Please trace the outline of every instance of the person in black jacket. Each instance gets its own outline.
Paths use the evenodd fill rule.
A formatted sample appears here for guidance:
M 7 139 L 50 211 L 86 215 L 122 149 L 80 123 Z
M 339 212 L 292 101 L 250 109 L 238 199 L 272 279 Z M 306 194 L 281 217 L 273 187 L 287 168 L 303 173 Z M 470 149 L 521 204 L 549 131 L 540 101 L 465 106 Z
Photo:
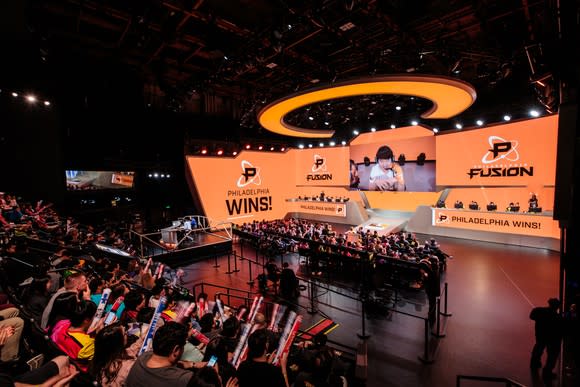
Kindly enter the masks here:
M 541 357 L 544 351 L 547 350 L 547 358 L 542 374 L 545 379 L 553 379 L 556 375 L 552 372 L 559 355 L 562 337 L 563 324 L 563 320 L 561 316 L 558 312 L 561 304 L 557 298 L 552 298 L 548 300 L 548 307 L 539 307 L 533 308 L 530 314 L 530 319 L 535 321 L 535 336 L 536 342 L 533 348 L 531 357 L 530 366 L 533 371 L 541 367 Z

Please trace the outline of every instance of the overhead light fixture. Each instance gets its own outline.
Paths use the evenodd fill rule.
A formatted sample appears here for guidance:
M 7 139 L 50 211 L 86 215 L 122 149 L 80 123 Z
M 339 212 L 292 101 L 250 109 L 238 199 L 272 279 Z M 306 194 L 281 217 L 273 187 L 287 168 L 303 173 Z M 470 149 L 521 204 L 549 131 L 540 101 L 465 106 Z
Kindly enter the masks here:
M 10 94 L 14 97 L 18 97 L 18 93 L 14 92 L 13 92 Z
M 376 129 L 377 128 L 373 127 L 369 130 L 371 130 L 371 132 L 376 132 Z
M 168 175 L 167 173 L 166 178 L 170 178 L 171 177 L 169 173 Z
M 311 121 L 315 120 L 314 119 L 314 117 L 310 116 L 307 118 Z
M 323 123 L 327 126 L 330 124 L 328 123 L 330 122 L 326 121 Z
M 237 151 L 233 151 L 232 154 L 234 156 L 235 156 L 239 153 Z
M 261 144 L 258 148 L 258 150 L 262 150 L 263 148 L 263 147 Z
M 476 122 L 476 124 L 479 126 L 481 126 L 485 123 L 480 119 L 479 118 Z
M 46 106 L 50 106 L 52 104 L 48 101 L 44 101 L 44 105 Z
M 530 109 L 529 115 L 533 117 L 538 117 L 540 116 L 540 112 L 538 110 L 532 109 L 531 111 Z
M 26 98 L 27 102 L 31 103 L 35 103 L 37 100 L 37 98 L 33 95 L 30 95 L 26 96 Z
M 503 117 L 504 121 L 509 121 L 511 120 L 511 116 L 509 115 L 504 115 Z
M 148 177 L 151 178 L 154 176 L 152 174 L 148 174 Z
M 417 126 L 418 125 L 418 121 L 414 120 L 412 122 L 411 120 L 411 124 L 414 126 Z
M 248 149 L 252 148 L 251 147 L 250 143 L 249 145 L 248 143 L 245 148 Z
M 221 149 L 217 151 L 217 155 L 221 156 L 222 154 L 223 156 L 223 150 Z
M 320 82 L 320 79 L 316 78 L 315 78 L 311 80 L 310 79 L 310 83 L 316 84 L 316 83 Z
M 270 151 L 274 151 L 274 147 L 272 146 L 270 149 Z
M 360 134 L 359 133 L 359 131 L 357 130 L 353 130 L 353 134 L 356 135 Z
M 339 27 L 340 30 L 344 32 L 349 30 L 355 27 L 355 26 L 356 25 L 351 22 L 347 22 Z
M 320 147 L 324 147 L 324 143 L 322 142 L 320 142 L 319 145 Z
M 397 106 L 394 108 L 398 111 L 400 111 L 402 109 L 401 106 Z
M 287 149 L 284 147 L 282 147 L 281 150 L 283 152 Z
M 345 146 L 347 144 L 346 141 L 343 140 L 341 143 L 341 145 Z
M 304 145 L 302 144 L 300 144 L 298 145 L 299 149 L 304 149 Z
M 438 133 L 439 131 L 439 129 L 435 127 L 434 126 L 433 131 L 434 133 Z
M 328 144 L 331 146 L 335 146 L 337 144 L 333 141 L 332 141 Z
M 154 178 L 158 178 L 159 176 L 159 174 L 157 173 L 155 173 L 153 174 Z
M 391 129 L 395 129 L 396 127 L 396 125 L 392 124 L 390 126 Z
M 455 126 L 456 129 L 462 129 L 463 127 L 464 126 L 460 123 L 456 123 Z
M 202 149 L 201 154 L 205 154 L 203 155 L 207 154 L 207 149 Z
M 311 148 L 314 146 L 312 144 L 308 144 L 308 147 Z

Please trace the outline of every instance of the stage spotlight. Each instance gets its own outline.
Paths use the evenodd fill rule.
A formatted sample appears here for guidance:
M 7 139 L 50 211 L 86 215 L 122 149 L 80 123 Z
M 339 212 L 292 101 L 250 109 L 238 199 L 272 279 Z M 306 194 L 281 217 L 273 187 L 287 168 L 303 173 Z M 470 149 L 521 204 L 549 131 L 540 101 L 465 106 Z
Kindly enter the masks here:
M 312 144 L 308 144 L 308 147 L 311 148 L 314 146 Z
M 314 119 L 314 117 L 310 116 L 307 118 L 311 121 L 315 120 Z
M 539 117 L 540 115 L 539 111 L 534 109 L 532 109 L 531 111 L 530 109 L 529 115 L 533 117 Z
M 369 130 L 371 130 L 371 132 L 376 132 L 376 129 L 377 128 L 373 127 Z
M 148 177 L 151 178 L 154 176 L 152 174 L 148 174 Z
M 337 144 L 333 141 L 332 141 L 328 144 L 331 146 L 335 146 Z
M 464 126 L 460 123 L 456 123 L 455 126 L 456 129 L 462 129 L 463 127 Z
M 274 151 L 275 148 L 272 146 L 270 149 L 270 151 Z
M 319 145 L 320 147 L 324 147 L 324 143 L 322 142 L 320 142 Z
M 414 120 L 412 122 L 411 120 L 411 125 L 416 126 L 418 125 L 418 121 Z
M 236 156 L 238 153 L 239 152 L 235 151 L 231 154 L 234 156 Z
M 250 149 L 251 147 L 250 143 L 249 145 L 248 143 L 245 147 L 245 149 Z
M 160 176 L 161 178 L 165 178 L 165 174 L 161 174 Z
M 394 108 L 398 111 L 400 111 L 402 109 L 401 106 L 397 106 Z
M 330 122 L 326 121 L 325 120 L 324 125 L 328 126 L 330 124 L 328 123 Z
M 390 126 L 391 129 L 395 129 L 396 127 L 396 125 L 392 124 Z
M 485 123 L 481 120 L 479 118 L 476 122 L 476 124 L 479 126 L 481 126 Z
M 346 145 L 346 141 L 343 140 L 341 143 L 344 147 Z
M 159 176 L 159 174 L 158 173 L 154 173 L 153 176 L 154 178 L 158 178 Z
M 17 96 L 18 98 L 18 93 L 14 92 L 12 92 L 11 95 L 16 98 Z
M 258 148 L 258 150 L 262 150 L 263 148 L 263 147 L 261 144 Z
M 37 99 L 34 95 L 30 95 L 26 96 L 26 98 L 27 102 L 32 103 L 36 103 Z
M 166 178 L 170 178 L 171 177 L 169 173 L 168 175 L 167 173 Z
M 283 152 L 287 149 L 284 147 L 283 147 L 281 148 L 281 152 Z
M 359 131 L 358 130 L 354 130 L 353 133 L 354 135 L 358 135 L 359 133 Z
M 398 161 L 398 164 L 402 166 L 405 164 L 406 160 L 406 158 L 404 154 L 400 154 L 397 161 Z
M 46 106 L 50 106 L 52 104 L 48 101 L 44 101 L 44 105 Z
M 207 149 L 202 149 L 201 154 L 205 155 L 206 153 L 207 155 Z
M 433 127 L 433 132 L 436 133 L 440 132 L 439 131 L 439 129 L 435 127 L 434 129 Z
M 299 149 L 304 149 L 304 145 L 302 144 L 300 144 L 298 145 Z
M 423 166 L 426 159 L 426 156 L 424 152 L 422 152 L 418 155 L 417 160 L 417 165 L 419 166 Z
M 509 121 L 511 120 L 511 116 L 509 115 L 504 115 L 503 117 L 504 121 Z
M 223 155 L 223 150 L 221 149 L 217 151 L 217 155 L 219 156 Z

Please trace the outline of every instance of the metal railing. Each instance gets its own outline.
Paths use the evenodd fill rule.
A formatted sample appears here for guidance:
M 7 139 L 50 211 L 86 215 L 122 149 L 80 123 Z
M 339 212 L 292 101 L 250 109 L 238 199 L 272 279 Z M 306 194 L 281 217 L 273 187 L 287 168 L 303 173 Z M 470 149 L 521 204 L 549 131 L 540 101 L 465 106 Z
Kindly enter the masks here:
M 472 375 L 457 375 L 456 382 L 456 387 L 461 387 L 461 381 L 464 380 L 478 381 L 494 383 L 501 383 L 508 387 L 526 387 L 526 386 L 518 382 L 512 380 L 508 378 L 500 377 L 475 376 Z

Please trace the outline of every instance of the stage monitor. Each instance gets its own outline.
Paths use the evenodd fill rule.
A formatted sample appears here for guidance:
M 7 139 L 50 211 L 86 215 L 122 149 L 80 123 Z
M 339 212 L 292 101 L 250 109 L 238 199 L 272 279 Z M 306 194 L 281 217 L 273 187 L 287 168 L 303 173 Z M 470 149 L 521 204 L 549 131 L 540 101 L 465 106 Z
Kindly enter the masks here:
M 128 189 L 133 188 L 134 178 L 134 172 L 120 171 L 93 171 L 71 170 L 65 170 L 66 178 L 67 190 L 72 191 L 102 190 L 115 189 Z
M 364 133 L 351 143 L 350 150 L 350 188 L 368 191 L 399 191 L 422 192 L 435 192 L 436 186 L 435 139 L 432 130 L 418 126 Z

